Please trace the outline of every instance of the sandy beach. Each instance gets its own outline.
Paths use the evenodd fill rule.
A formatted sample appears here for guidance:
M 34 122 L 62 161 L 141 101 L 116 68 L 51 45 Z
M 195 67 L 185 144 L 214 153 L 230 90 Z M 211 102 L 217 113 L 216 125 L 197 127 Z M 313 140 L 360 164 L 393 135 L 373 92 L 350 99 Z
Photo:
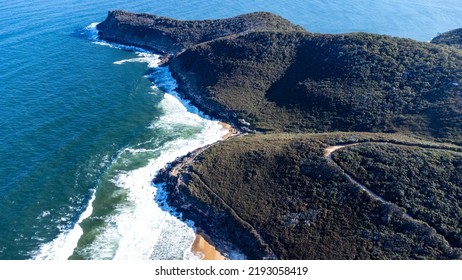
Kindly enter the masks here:
M 229 124 L 228 123 L 220 122 L 220 124 L 223 128 L 224 129 L 228 130 L 229 132 L 223 136 L 223 140 L 225 140 L 234 135 L 238 134 L 238 131 Z
M 203 260 L 224 260 L 226 259 L 221 253 L 217 251 L 215 247 L 206 241 L 201 235 L 197 234 L 196 233 L 196 237 L 191 247 L 191 249 L 192 253 L 200 259 Z
M 218 251 L 217 251 L 215 247 L 205 240 L 203 236 L 196 234 L 195 239 L 191 247 L 191 252 L 201 260 L 225 260 L 226 258 Z M 220 125 L 229 132 L 223 136 L 223 140 L 225 140 L 232 136 L 238 134 L 238 131 L 229 124 L 228 123 L 220 122 Z

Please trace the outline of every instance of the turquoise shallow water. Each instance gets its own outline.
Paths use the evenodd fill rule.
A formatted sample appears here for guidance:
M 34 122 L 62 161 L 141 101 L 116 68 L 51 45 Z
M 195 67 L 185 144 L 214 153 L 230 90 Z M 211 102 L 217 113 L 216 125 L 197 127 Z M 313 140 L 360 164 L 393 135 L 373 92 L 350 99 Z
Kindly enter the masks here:
M 193 228 L 158 208 L 153 200 L 158 191 L 149 182 L 156 170 L 170 160 L 187 152 L 191 147 L 217 140 L 223 131 L 216 122 L 208 121 L 188 112 L 174 94 L 174 84 L 167 69 L 157 69 L 147 78 L 150 69 L 148 62 L 155 64 L 155 57 L 95 43 L 90 29 L 85 28 L 92 23 L 104 20 L 108 9 L 118 9 L 151 13 L 183 19 L 221 18 L 247 12 L 264 10 L 275 12 L 314 32 L 333 33 L 363 31 L 387 34 L 427 41 L 441 32 L 462 26 L 462 3 L 458 1 L 326 1 L 215 1 L 112 1 L 66 0 L 0 1 L 0 153 L 0 259 L 59 258 L 110 259 L 183 258 L 193 236 Z

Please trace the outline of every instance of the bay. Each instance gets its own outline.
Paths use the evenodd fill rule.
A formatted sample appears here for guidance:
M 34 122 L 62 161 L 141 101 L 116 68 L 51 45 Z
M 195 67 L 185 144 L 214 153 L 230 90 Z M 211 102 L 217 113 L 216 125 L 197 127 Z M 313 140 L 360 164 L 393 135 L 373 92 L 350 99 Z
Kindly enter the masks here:
M 61 258 L 93 259 L 184 258 L 194 235 L 193 224 L 184 222 L 159 208 L 154 199 L 158 190 L 149 183 L 156 170 L 170 160 L 187 152 L 186 143 L 194 142 L 197 147 L 218 140 L 222 131 L 217 122 L 197 117 L 184 102 L 175 97 L 174 84 L 166 69 L 157 69 L 150 77 L 145 76 L 152 70 L 147 63 L 156 59 L 144 54 L 94 43 L 89 25 L 104 20 L 108 10 L 119 9 L 156 14 L 179 19 L 223 18 L 254 11 L 268 11 L 276 13 L 313 32 L 325 33 L 370 32 L 428 41 L 438 33 L 461 27 L 462 2 L 451 0 L 398 1 L 392 0 L 368 1 L 362 0 L 340 1 L 297 0 L 291 1 L 225 1 L 221 0 L 165 1 L 126 1 L 54 0 L 10 1 L 0 0 L 0 153 L 0 259 Z M 179 239 L 171 239 L 173 231 Z M 174 251 L 170 244 L 177 244 Z

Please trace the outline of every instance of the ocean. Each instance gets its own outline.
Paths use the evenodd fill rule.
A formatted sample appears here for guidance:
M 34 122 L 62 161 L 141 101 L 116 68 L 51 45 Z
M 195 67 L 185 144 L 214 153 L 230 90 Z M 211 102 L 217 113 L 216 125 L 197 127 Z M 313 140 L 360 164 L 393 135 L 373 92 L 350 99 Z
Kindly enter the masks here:
M 370 32 L 428 41 L 440 32 L 462 27 L 462 2 L 458 0 L 431 0 L 415 1 L 380 0 L 320 1 L 316 0 L 266 1 L 193 0 L 189 1 L 132 1 L 48 0 L 10 1 L 0 0 L 0 156 L 0 259 L 194 259 L 189 250 L 195 235 L 193 221 L 184 221 L 162 203 L 166 195 L 160 186 L 154 186 L 151 182 L 157 171 L 176 158 L 194 149 L 220 140 L 226 132 L 218 122 L 203 115 L 175 92 L 176 85 L 167 68 L 158 68 L 158 57 L 142 50 L 100 42 L 96 36 L 95 24 L 104 20 L 108 10 L 121 9 L 136 12 L 145 12 L 180 19 L 223 18 L 254 11 L 272 11 L 313 32 L 325 33 Z

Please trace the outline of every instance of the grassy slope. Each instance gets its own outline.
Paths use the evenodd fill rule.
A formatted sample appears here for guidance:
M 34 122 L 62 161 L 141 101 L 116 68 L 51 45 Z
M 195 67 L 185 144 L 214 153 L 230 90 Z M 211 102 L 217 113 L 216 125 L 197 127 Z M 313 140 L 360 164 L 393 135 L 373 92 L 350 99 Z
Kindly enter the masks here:
M 459 197 L 448 195 L 439 197 L 438 204 L 422 206 L 422 202 L 434 193 L 423 194 L 420 198 L 406 195 L 406 207 L 412 204 L 412 209 L 430 214 L 417 216 L 431 225 L 416 223 L 402 218 L 394 208 L 373 200 L 363 192 L 359 192 L 342 174 L 341 170 L 329 165 L 322 155 L 322 149 L 330 144 L 388 137 L 380 134 L 360 134 L 345 136 L 340 133 L 323 136 L 279 134 L 282 132 L 343 131 L 398 132 L 440 141 L 462 143 L 462 98 L 460 86 L 462 79 L 462 53 L 458 50 L 410 40 L 370 34 L 322 35 L 303 32 L 257 32 L 231 38 L 220 39 L 190 48 L 171 61 L 172 70 L 193 95 L 200 95 L 200 106 L 213 115 L 224 115 L 229 118 L 243 118 L 255 128 L 275 134 L 248 136 L 221 144 L 205 152 L 192 167 L 190 187 L 195 198 L 205 195 L 204 184 L 211 188 L 261 233 L 279 257 L 290 259 L 314 258 L 369 259 L 460 258 L 460 243 L 455 242 L 460 234 L 458 216 L 437 214 L 444 208 L 457 214 Z M 424 190 L 445 181 L 448 193 L 457 192 L 457 181 L 453 181 L 456 162 L 449 162 L 440 155 L 435 162 L 448 172 L 441 181 L 431 170 L 419 181 L 420 173 L 416 172 L 429 166 L 420 166 L 401 175 L 402 183 L 413 179 Z M 360 166 L 358 162 L 347 169 L 357 168 L 363 171 L 360 178 L 369 179 L 367 171 L 374 168 L 370 165 Z M 391 165 L 395 170 L 414 155 L 401 153 L 402 158 Z M 378 155 L 393 162 L 399 154 L 382 154 Z M 397 181 L 388 182 L 384 181 L 373 185 L 376 191 L 383 184 L 389 187 Z M 451 249 L 444 238 L 459 249 Z M 402 189 L 416 186 L 403 184 Z M 433 227 L 443 234 L 438 236 Z M 408 138 L 400 141 L 417 141 Z
M 184 83 L 204 97 L 203 103 L 214 104 L 207 109 L 213 114 L 230 110 L 234 115 L 251 123 L 253 128 L 276 132 L 323 131 L 396 131 L 462 142 L 462 97 L 461 93 L 462 77 L 462 51 L 400 38 L 361 33 L 341 35 L 323 35 L 304 32 L 256 32 L 233 38 L 220 39 L 190 48 L 171 61 L 172 72 L 181 73 Z
M 334 159 L 346 170 L 361 182 L 386 199 L 406 209 L 409 214 L 430 224 L 446 237 L 449 242 L 455 246 L 462 248 L 462 174 L 460 170 L 462 163 L 462 153 L 411 147 L 389 146 L 374 144 L 365 144 L 344 149 L 334 154 Z
M 433 38 L 431 42 L 437 44 L 443 44 L 455 47 L 461 49 L 462 49 L 462 27 L 458 29 L 452 30 L 441 34 L 434 38 Z
M 336 167 L 329 164 L 323 157 L 323 148 L 338 142 L 351 142 L 374 139 L 390 139 L 385 135 L 336 133 L 323 135 L 282 134 L 254 135 L 234 139 L 215 146 L 202 153 L 189 172 L 191 179 L 189 186 L 196 199 L 204 193 L 205 184 L 221 197 L 244 219 L 254 226 L 281 259 L 404 259 L 413 258 L 439 259 L 460 257 L 460 251 L 450 249 L 441 237 L 428 227 L 417 224 L 404 219 L 388 206 L 373 200 L 365 193 L 360 191 L 346 179 Z
M 207 20 L 179 20 L 142 13 L 141 14 L 117 10 L 115 11 L 109 11 L 107 19 L 97 26 L 100 38 L 114 42 L 149 48 L 162 52 L 175 53 L 185 48 L 215 39 L 245 32 L 260 30 L 276 30 L 283 31 L 304 30 L 302 28 L 277 15 L 266 12 L 256 12 L 225 19 Z

